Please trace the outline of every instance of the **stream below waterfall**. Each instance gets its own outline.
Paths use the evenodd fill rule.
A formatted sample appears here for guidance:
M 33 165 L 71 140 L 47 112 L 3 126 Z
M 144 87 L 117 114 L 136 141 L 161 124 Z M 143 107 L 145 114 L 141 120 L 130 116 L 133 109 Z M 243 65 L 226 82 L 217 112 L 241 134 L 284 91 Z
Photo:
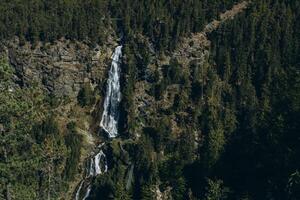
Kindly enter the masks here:
M 106 94 L 104 102 L 104 108 L 100 125 L 103 129 L 108 134 L 109 138 L 113 138 L 117 137 L 118 133 L 119 107 L 121 99 L 120 82 L 120 68 L 122 53 L 122 46 L 117 46 L 112 57 L 112 62 L 107 82 Z M 85 177 L 80 183 L 76 191 L 75 196 L 75 200 L 86 200 L 89 196 L 92 189 L 92 185 L 93 179 L 97 176 L 107 172 L 108 170 L 107 159 L 105 154 L 103 151 L 103 147 L 105 144 L 103 143 L 97 147 L 95 151 L 93 151 L 91 157 L 86 163 L 88 167 L 86 168 Z

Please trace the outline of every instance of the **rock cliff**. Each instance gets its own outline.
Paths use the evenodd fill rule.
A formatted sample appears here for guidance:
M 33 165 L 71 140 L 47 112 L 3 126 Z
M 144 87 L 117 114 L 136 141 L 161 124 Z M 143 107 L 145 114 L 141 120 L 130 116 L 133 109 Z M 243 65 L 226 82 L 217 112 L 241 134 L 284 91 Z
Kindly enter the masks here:
M 34 46 L 27 42 L 20 47 L 18 38 L 14 38 L 13 40 L 7 41 L 1 44 L 1 55 L 6 55 L 10 63 L 15 68 L 15 81 L 22 87 L 30 86 L 31 83 L 35 82 L 42 85 L 44 89 L 58 97 L 66 96 L 71 98 L 75 98 L 83 83 L 88 82 L 95 85 L 102 85 L 104 79 L 110 62 L 110 57 L 116 43 L 111 40 L 100 46 L 91 47 L 82 42 L 74 41 L 63 39 L 54 42 L 53 44 L 49 43 L 38 43 Z

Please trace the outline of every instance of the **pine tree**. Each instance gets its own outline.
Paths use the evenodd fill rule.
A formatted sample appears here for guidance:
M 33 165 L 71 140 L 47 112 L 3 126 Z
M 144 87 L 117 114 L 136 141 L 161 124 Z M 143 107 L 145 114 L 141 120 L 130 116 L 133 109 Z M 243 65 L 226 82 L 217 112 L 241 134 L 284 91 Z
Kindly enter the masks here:
M 208 179 L 208 185 L 206 189 L 205 200 L 220 200 L 227 199 L 227 195 L 229 191 L 229 189 L 225 187 L 224 188 L 223 181 L 221 180 L 214 180 Z
M 126 191 L 125 186 L 122 182 L 118 181 L 120 182 L 117 182 L 114 190 L 114 199 L 117 200 L 131 200 L 132 198 L 128 191 Z
M 149 185 L 146 184 L 141 187 L 141 192 L 140 197 L 141 195 L 141 200 L 153 200 L 154 198 L 154 193 L 152 187 Z

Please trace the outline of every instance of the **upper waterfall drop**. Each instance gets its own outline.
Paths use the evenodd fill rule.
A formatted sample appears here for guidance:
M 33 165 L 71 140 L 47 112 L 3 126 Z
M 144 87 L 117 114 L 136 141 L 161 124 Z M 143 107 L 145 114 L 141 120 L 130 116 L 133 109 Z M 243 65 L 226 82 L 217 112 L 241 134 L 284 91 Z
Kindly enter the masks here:
M 114 53 L 112 56 L 112 62 L 107 83 L 106 96 L 104 102 L 104 109 L 101 120 L 100 125 L 108 134 L 110 138 L 114 138 L 118 135 L 118 131 L 119 109 L 119 104 L 121 100 L 120 83 L 120 68 L 122 53 L 122 46 L 117 46 L 115 49 Z

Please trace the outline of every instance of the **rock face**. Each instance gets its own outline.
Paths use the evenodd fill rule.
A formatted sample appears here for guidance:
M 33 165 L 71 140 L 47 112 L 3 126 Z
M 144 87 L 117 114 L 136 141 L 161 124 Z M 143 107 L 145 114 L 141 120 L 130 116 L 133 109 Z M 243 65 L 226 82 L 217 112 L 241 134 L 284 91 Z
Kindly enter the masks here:
M 101 85 L 103 81 L 110 63 L 110 57 L 116 44 L 110 41 L 101 46 L 91 47 L 81 42 L 73 41 L 62 39 L 52 44 L 48 43 L 39 43 L 33 46 L 28 42 L 21 46 L 20 47 L 18 38 L 14 38 L 13 40 L 7 41 L 1 45 L 1 55 L 6 55 L 10 63 L 14 67 L 16 74 L 16 81 L 21 87 L 28 86 L 33 83 L 36 82 L 42 85 L 48 92 L 60 97 L 67 96 L 71 98 L 75 98 L 84 82 L 88 82 Z

